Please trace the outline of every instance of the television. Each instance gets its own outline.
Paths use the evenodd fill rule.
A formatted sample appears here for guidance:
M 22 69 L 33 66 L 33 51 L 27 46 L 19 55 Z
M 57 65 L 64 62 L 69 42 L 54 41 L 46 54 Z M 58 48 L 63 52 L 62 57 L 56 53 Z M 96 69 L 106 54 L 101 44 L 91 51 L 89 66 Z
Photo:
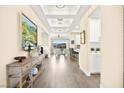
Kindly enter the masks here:
M 29 45 L 31 50 L 38 48 L 37 47 L 37 25 L 32 21 L 24 14 L 22 12 L 21 16 L 21 20 L 22 34 L 22 48 L 27 51 L 29 50 Z

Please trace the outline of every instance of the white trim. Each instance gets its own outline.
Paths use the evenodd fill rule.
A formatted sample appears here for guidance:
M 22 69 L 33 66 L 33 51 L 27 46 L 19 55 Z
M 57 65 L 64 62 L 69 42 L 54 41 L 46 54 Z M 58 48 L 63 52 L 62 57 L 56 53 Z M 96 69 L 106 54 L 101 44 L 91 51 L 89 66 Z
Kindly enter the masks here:
M 89 77 L 90 75 L 90 73 L 85 70 L 84 69 L 84 68 L 80 66 L 80 68 L 85 74 L 85 75 Z
M 100 88 L 105 88 L 101 83 L 100 84 Z

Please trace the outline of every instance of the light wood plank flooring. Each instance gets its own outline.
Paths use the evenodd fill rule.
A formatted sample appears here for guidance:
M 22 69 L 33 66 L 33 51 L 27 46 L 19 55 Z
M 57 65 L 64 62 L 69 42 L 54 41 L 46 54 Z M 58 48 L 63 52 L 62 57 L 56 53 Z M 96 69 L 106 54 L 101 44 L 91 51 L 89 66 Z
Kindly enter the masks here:
M 100 75 L 93 75 L 90 77 L 88 77 L 80 70 L 77 62 L 73 62 L 69 57 L 66 57 L 62 55 L 56 57 L 55 55 L 51 57 L 52 58 L 47 59 L 44 61 L 45 69 L 42 75 L 40 76 L 39 77 L 36 81 L 34 85 L 34 88 L 97 88 L 99 87 L 100 79 Z

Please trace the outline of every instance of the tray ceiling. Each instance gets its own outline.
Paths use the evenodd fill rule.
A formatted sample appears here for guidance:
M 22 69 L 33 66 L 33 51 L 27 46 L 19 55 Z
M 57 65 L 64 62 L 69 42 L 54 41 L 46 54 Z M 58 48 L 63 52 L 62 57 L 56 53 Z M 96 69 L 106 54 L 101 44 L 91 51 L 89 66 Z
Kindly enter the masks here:
M 80 30 L 79 24 L 80 22 L 81 16 L 83 16 L 89 7 L 88 5 L 79 5 L 81 6 L 77 5 L 39 5 L 41 6 L 32 6 L 34 10 L 35 10 L 39 17 L 43 22 L 46 26 L 49 32 L 52 33 L 65 33 L 69 32 L 73 30 L 78 31 Z M 39 9 L 38 7 L 40 7 L 40 9 Z M 38 11 L 37 11 L 38 9 L 40 10 Z

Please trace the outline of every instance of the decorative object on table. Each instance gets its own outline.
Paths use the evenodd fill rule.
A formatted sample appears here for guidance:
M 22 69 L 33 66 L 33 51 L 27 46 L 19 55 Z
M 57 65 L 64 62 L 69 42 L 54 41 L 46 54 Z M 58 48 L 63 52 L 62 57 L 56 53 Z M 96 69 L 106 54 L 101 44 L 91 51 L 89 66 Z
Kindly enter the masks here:
M 37 25 L 32 21 L 24 14 L 22 12 L 21 17 L 21 22 L 22 36 L 22 47 L 25 51 L 29 51 L 29 49 L 32 50 L 36 48 L 37 46 Z
M 42 65 L 43 64 L 39 64 L 35 67 L 39 70 L 38 71 L 41 69 Z
M 29 43 L 28 48 L 28 56 L 30 56 L 31 49 L 31 45 Z
M 43 47 L 41 47 L 41 51 L 40 49 L 41 54 L 43 54 Z
M 32 47 L 30 43 L 28 46 L 28 51 L 27 49 L 28 53 L 28 56 L 31 56 L 31 50 L 33 49 L 33 45 Z
M 24 56 L 17 56 L 19 57 L 14 57 L 15 60 L 18 60 L 18 62 L 21 62 L 25 59 L 27 58 Z
M 40 45 L 37 46 L 37 51 L 39 55 L 42 55 L 44 52 L 44 48 Z
M 80 34 L 80 42 L 81 44 L 85 44 L 86 43 L 85 30 L 83 30 Z
M 32 68 L 31 72 L 32 76 L 33 76 L 37 75 L 38 71 L 38 68 L 34 67 L 35 68 Z

